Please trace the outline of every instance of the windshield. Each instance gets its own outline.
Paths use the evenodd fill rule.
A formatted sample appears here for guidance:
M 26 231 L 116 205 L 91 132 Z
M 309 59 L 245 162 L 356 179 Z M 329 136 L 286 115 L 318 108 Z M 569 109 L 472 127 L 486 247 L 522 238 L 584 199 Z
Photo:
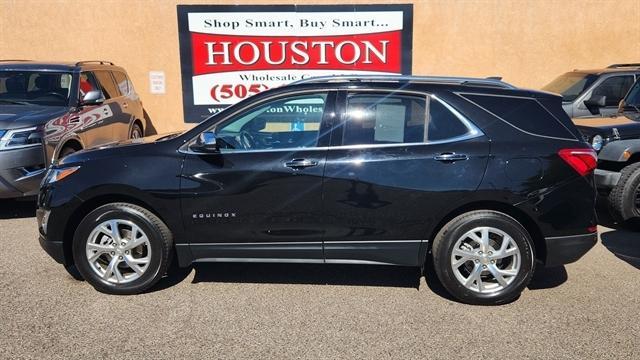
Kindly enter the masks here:
M 0 105 L 9 104 L 23 105 L 28 104 L 33 104 L 47 106 L 68 106 L 72 76 L 70 73 L 43 72 L 33 71 L 0 71 Z
M 569 72 L 560 76 L 542 88 L 542 90 L 559 94 L 562 96 L 564 102 L 570 102 L 574 100 L 586 90 L 597 78 L 597 76 L 592 74 L 587 74 L 575 72 Z
M 625 105 L 632 105 L 637 107 L 640 106 L 640 80 L 639 80 L 635 82 L 635 83 L 629 91 L 624 100 Z

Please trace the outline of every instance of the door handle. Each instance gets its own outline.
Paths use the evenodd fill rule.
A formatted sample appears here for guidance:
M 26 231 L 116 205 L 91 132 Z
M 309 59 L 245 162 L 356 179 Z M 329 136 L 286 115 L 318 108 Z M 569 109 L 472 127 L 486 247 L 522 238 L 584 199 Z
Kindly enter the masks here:
M 468 156 L 464 154 L 458 154 L 451 152 L 449 153 L 443 153 L 435 156 L 433 160 L 445 162 L 450 162 L 468 160 Z
M 296 170 L 308 167 L 318 166 L 318 162 L 316 161 L 305 159 L 294 159 L 290 161 L 285 163 L 285 166 L 293 169 Z

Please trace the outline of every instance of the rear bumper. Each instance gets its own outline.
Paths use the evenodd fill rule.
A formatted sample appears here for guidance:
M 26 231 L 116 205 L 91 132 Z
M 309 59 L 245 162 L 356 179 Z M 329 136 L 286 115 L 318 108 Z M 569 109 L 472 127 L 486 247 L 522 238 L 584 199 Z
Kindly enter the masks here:
M 597 233 L 590 233 L 588 234 L 574 235 L 570 236 L 550 237 L 545 238 L 546 246 L 546 253 L 545 266 L 550 267 L 557 266 L 574 262 L 581 258 L 585 254 L 597 243 Z
M 36 195 L 41 181 L 46 170 L 43 150 L 41 146 L 34 146 L 20 149 L 0 151 L 0 198 L 15 198 Z
M 616 186 L 621 176 L 620 172 L 611 171 L 599 169 L 596 169 L 594 173 L 596 186 L 600 190 L 604 189 L 609 190 Z

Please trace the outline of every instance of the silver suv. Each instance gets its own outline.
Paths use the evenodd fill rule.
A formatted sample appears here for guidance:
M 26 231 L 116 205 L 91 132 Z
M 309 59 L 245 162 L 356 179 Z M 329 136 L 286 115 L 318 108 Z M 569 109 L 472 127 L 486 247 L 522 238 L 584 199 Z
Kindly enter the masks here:
M 596 115 L 609 116 L 617 113 L 619 103 L 634 83 L 640 76 L 640 62 L 630 64 L 613 64 L 604 69 L 586 70 L 576 70 L 563 74 L 541 89 L 543 90 L 560 94 L 563 98 L 563 109 L 571 118 Z
M 141 102 L 125 70 L 108 61 L 87 61 L 68 63 L 39 62 L 18 60 L 0 60 L 0 198 L 15 198 L 37 194 L 38 187 L 47 167 L 52 161 L 80 150 L 130 138 L 142 137 L 147 126 Z

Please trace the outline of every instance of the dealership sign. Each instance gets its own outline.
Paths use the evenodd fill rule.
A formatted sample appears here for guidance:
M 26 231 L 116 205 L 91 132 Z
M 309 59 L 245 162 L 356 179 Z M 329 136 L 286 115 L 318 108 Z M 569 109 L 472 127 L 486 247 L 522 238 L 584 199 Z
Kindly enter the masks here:
M 178 5 L 178 17 L 183 93 L 184 116 L 186 122 L 198 122 L 245 98 L 263 91 L 295 81 L 316 76 L 348 74 L 411 74 L 412 20 L 412 5 L 336 5 L 288 6 L 268 5 L 258 6 Z

